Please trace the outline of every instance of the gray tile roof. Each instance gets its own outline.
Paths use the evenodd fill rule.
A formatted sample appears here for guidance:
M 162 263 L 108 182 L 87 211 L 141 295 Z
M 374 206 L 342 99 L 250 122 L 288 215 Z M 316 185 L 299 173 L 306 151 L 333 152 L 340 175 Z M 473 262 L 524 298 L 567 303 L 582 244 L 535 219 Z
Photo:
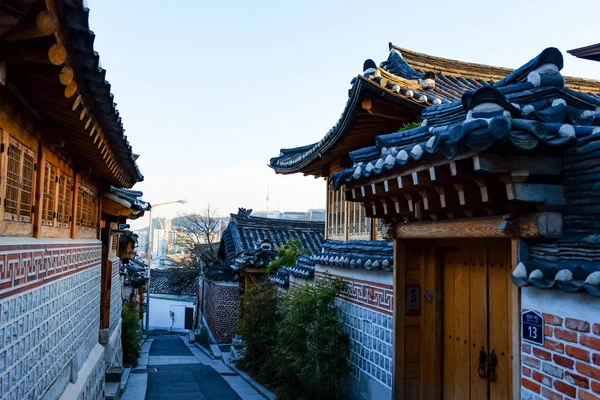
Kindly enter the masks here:
M 454 159 L 461 147 L 477 153 L 486 150 L 497 142 L 507 143 L 520 150 L 528 151 L 541 144 L 553 147 L 561 146 L 600 132 L 600 97 L 571 90 L 565 87 L 565 79 L 559 72 L 563 65 L 562 55 L 556 48 L 548 48 L 528 63 L 497 83 L 464 93 L 460 101 L 427 108 L 423 112 L 424 125 L 410 130 L 376 136 L 374 146 L 353 151 L 356 161 L 353 167 L 343 170 L 332 175 L 333 188 L 337 189 L 349 182 L 363 180 L 372 176 L 384 174 L 395 169 L 405 168 L 410 164 L 440 152 L 448 159 Z
M 370 59 L 365 62 L 362 74 L 352 80 L 347 103 L 338 122 L 316 143 L 295 148 L 281 149 L 280 155 L 270 160 L 270 167 L 281 173 L 290 173 L 298 171 L 319 158 L 330 149 L 350 130 L 360 96 L 366 91 L 381 90 L 380 96 L 384 96 L 389 99 L 397 98 L 420 110 L 430 106 L 455 107 L 460 101 L 464 93 L 476 90 L 489 85 L 505 86 L 507 77 L 519 76 L 528 65 L 516 70 L 446 59 L 419 53 L 389 44 L 390 51 L 388 58 L 378 66 Z M 577 90 L 599 99 L 600 82 L 578 78 L 566 77 L 566 87 Z M 426 109 L 423 113 L 423 118 L 428 118 Z
M 152 270 L 150 276 L 149 292 L 156 294 L 178 295 L 185 296 L 196 296 L 198 285 L 198 273 L 194 271 L 186 271 L 179 268 L 170 268 L 165 270 Z
M 311 261 L 317 264 L 321 265 L 340 266 L 359 269 L 393 271 L 393 242 L 360 240 L 340 241 L 327 239 L 323 244 L 322 252 L 311 257 Z
M 238 214 L 231 214 L 230 223 L 223 233 L 219 249 L 219 257 L 233 262 L 234 258 L 244 252 L 257 249 L 262 241 L 266 239 L 276 247 L 286 244 L 291 239 L 298 239 L 304 247 L 314 254 L 320 251 L 321 244 L 324 239 L 325 223 L 317 221 L 300 221 L 253 217 L 242 209 Z

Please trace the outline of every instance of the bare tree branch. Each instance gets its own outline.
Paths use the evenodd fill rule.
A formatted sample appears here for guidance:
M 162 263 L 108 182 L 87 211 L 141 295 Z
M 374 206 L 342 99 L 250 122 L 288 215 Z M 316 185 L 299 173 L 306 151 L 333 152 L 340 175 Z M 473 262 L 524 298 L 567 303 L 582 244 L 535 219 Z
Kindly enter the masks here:
M 173 226 L 178 231 L 179 244 L 184 247 L 189 255 L 189 260 L 186 260 L 186 264 L 197 267 L 201 260 L 209 266 L 218 262 L 217 254 L 218 250 L 218 242 L 219 218 L 217 218 L 217 209 L 209 205 L 200 212 L 195 212 L 184 214 L 179 214 L 177 218 L 173 219 Z

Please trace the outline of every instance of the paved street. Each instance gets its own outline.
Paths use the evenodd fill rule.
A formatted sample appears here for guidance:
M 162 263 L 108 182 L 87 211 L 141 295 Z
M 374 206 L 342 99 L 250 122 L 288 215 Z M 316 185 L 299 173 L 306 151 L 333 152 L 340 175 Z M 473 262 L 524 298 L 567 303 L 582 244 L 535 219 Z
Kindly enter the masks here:
M 137 369 L 156 368 L 156 372 L 144 374 L 133 373 L 124 395 L 123 400 L 161 400 L 165 399 L 198 400 L 265 400 L 260 394 L 223 364 L 222 360 L 212 360 L 194 345 L 190 345 L 185 338 L 177 336 L 164 336 L 151 339 L 145 343 L 140 360 L 140 365 Z

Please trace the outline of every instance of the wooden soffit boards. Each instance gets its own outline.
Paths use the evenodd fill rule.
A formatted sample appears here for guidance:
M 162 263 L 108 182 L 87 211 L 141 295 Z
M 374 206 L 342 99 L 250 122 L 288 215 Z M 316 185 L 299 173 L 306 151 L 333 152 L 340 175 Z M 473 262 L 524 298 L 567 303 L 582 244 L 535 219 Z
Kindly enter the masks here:
M 102 212 L 114 216 L 129 217 L 132 212 L 131 208 L 128 208 L 112 199 L 104 194 L 102 201 Z

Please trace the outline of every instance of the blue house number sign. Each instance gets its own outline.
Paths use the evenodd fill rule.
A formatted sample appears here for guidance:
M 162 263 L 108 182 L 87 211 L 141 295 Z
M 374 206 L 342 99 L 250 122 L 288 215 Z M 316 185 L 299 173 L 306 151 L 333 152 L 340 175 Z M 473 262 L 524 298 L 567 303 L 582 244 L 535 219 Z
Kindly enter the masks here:
M 522 314 L 522 337 L 524 341 L 527 341 L 544 346 L 544 322 L 543 318 L 541 314 L 535 311 L 527 311 Z

